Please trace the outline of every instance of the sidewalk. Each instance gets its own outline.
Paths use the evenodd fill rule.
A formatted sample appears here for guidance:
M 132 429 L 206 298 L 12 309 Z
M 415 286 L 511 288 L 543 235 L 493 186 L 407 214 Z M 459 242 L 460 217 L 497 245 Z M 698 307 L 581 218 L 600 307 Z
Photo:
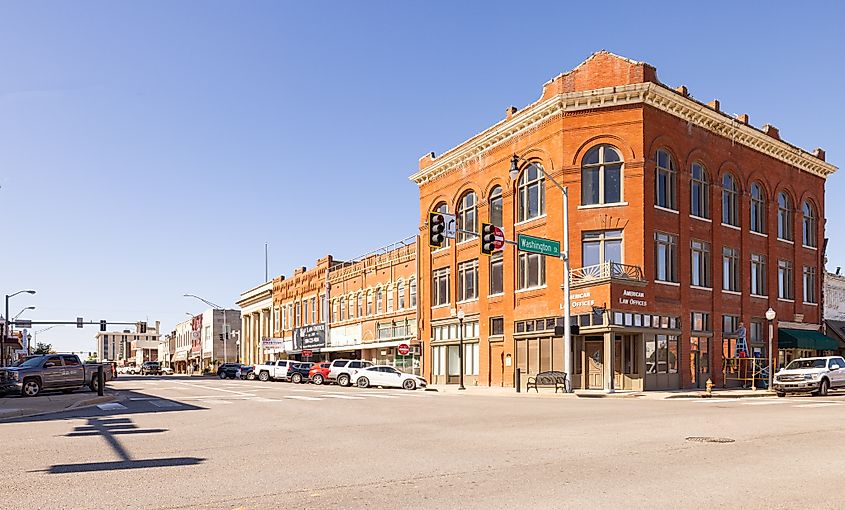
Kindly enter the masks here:
M 116 393 L 106 388 L 104 396 L 100 397 L 97 393 L 82 389 L 70 394 L 56 393 L 47 393 L 34 397 L 6 396 L 0 398 L 0 422 L 9 418 L 32 416 L 57 412 L 100 404 L 117 400 Z
M 522 387 L 522 392 L 517 393 L 514 387 L 497 387 L 467 386 L 465 390 L 459 390 L 457 385 L 429 385 L 426 391 L 435 391 L 446 394 L 463 394 L 477 396 L 491 396 L 561 398 L 640 398 L 654 400 L 682 398 L 743 398 L 766 397 L 775 396 L 774 392 L 761 389 L 756 390 L 744 389 L 713 389 L 712 395 L 708 397 L 706 391 L 699 389 L 671 390 L 667 391 L 640 391 L 618 390 L 611 393 L 604 390 L 577 390 L 573 393 L 555 393 L 553 388 L 541 388 L 537 391 L 526 391 Z

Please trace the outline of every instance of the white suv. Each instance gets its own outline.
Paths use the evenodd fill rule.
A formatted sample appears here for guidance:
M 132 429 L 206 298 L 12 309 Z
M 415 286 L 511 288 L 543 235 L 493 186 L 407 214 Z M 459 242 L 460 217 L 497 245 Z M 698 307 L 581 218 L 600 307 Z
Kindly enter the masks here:
M 845 359 L 838 356 L 830 356 L 814 358 L 804 358 L 793 360 L 786 368 L 779 371 L 775 374 L 773 385 L 774 389 L 779 397 L 784 397 L 786 392 L 810 392 L 815 395 L 825 396 L 830 388 L 845 387 Z
M 294 360 L 275 360 L 271 361 L 267 361 L 256 365 L 254 371 L 255 376 L 261 381 L 276 380 L 280 380 L 285 381 L 287 377 L 289 366 L 293 363 L 298 363 Z
M 349 386 L 352 382 L 356 373 L 361 369 L 373 366 L 371 362 L 359 360 L 338 359 L 331 362 L 328 377 L 329 380 L 336 381 L 339 386 Z

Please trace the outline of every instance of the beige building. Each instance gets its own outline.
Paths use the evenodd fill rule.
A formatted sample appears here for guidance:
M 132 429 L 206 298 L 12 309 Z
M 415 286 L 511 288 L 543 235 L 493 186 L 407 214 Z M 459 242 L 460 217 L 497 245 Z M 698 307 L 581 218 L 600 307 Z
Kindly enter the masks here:
M 256 364 L 269 357 L 264 351 L 273 349 L 266 343 L 272 336 L 273 328 L 271 324 L 272 319 L 271 312 L 273 304 L 273 282 L 269 281 L 242 293 L 236 304 L 241 308 L 241 323 L 240 338 L 238 339 L 239 349 L 238 361 L 247 364 Z
M 159 361 L 160 322 L 156 321 L 155 326 L 148 325 L 143 333 L 140 324 L 136 326 L 134 331 L 130 330 L 98 332 L 96 336 L 97 356 L 98 361 L 113 361 L 121 365 L 133 364 L 140 365 L 147 361 Z

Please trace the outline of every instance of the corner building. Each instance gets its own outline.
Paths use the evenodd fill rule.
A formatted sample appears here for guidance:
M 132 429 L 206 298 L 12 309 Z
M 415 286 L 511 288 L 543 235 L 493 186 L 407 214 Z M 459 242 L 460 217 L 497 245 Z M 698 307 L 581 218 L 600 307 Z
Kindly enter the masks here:
M 655 67 L 599 51 L 577 67 L 544 84 L 540 99 L 522 110 L 509 107 L 503 120 L 439 156 L 425 154 L 411 178 L 420 189 L 420 335 L 426 341 L 423 374 L 436 384 L 459 382 L 458 311 L 463 310 L 465 384 L 513 386 L 517 368 L 523 376 L 563 367 L 563 339 L 555 334 L 555 325 L 563 325 L 563 260 L 519 251 L 512 244 L 491 258 L 480 254 L 479 240 L 461 232 L 446 248 L 426 250 L 428 212 L 436 210 L 456 214 L 459 230 L 477 232 L 484 221 L 504 227 L 507 240 L 522 234 L 557 240 L 563 237 L 563 194 L 550 179 L 568 188 L 569 240 L 572 321 L 581 330 L 573 338 L 573 387 L 644 390 L 703 387 L 709 377 L 718 385 L 738 383 L 730 361 L 744 336 L 750 356 L 768 357 L 768 309 L 775 311 L 773 349 L 776 353 L 779 338 L 811 346 L 821 326 L 825 179 L 837 169 L 825 161 L 824 150 L 807 152 L 782 140 L 775 126 L 752 127 L 746 114 L 735 118 L 720 111 L 718 101 L 699 103 L 684 86 L 673 90 L 658 81 Z M 508 173 L 515 154 L 519 159 L 519 173 L 513 181 Z M 792 348 L 778 352 L 781 364 L 800 352 Z

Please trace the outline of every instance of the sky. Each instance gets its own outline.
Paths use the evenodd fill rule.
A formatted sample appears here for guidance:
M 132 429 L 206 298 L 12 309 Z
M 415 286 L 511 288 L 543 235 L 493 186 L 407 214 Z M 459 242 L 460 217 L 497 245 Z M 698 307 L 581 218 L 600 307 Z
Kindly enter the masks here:
M 164 332 L 205 305 L 182 294 L 196 294 L 221 306 L 234 307 L 240 293 L 264 282 L 264 245 L 268 242 L 270 277 L 290 273 L 328 254 L 344 260 L 417 233 L 418 189 L 409 179 L 423 153 L 445 151 L 502 119 L 509 104 L 522 108 L 539 98 L 543 83 L 603 49 L 657 66 L 659 80 L 673 87 L 684 84 L 698 100 L 720 99 L 723 112 L 750 114 L 752 125 L 774 124 L 785 140 L 808 150 L 822 146 L 833 165 L 845 165 L 844 107 L 839 93 L 844 77 L 843 7 L 835 3 L 799 2 L 734 2 L 591 2 L 425 1 L 296 1 L 0 2 L 0 217 L 7 242 L 0 258 L 0 294 L 33 288 L 38 294 L 15 296 L 9 308 L 13 317 L 25 306 L 37 307 L 20 317 L 35 320 L 162 321 Z M 836 235 L 845 217 L 845 177 L 836 173 L 827 184 L 828 268 L 845 264 L 845 239 Z M 93 351 L 97 327 L 64 327 L 41 332 L 36 338 L 64 351 Z

